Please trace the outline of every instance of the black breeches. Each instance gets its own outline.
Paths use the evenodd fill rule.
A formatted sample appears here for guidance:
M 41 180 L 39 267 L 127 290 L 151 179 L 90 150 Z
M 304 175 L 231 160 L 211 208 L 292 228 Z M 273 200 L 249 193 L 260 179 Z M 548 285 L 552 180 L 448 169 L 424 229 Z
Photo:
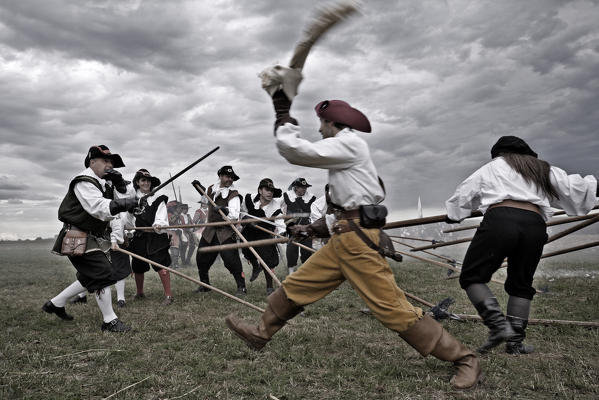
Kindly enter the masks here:
M 498 270 L 506 257 L 508 258 L 507 278 L 505 284 L 505 290 L 509 295 L 528 299 L 532 299 L 536 291 L 532 286 L 533 278 L 545 244 L 547 240 L 546 225 L 541 216 L 535 212 L 509 207 L 496 207 L 487 211 L 466 253 L 460 277 L 460 284 L 463 289 L 474 283 L 488 283 L 494 272 Z
M 242 274 L 243 270 L 241 261 L 239 256 L 239 252 L 237 249 L 215 252 L 200 253 L 199 249 L 203 247 L 236 243 L 236 239 L 230 238 L 222 243 L 219 242 L 216 234 L 210 244 L 203 237 L 200 241 L 196 255 L 196 260 L 199 276 L 201 281 L 209 284 L 209 271 L 219 253 L 223 261 L 225 267 L 232 274 L 236 281 L 238 287 L 245 287 L 245 280 Z
M 298 262 L 298 255 L 302 254 L 301 255 L 301 262 L 304 263 L 313 253 L 310 251 L 299 247 L 294 244 L 288 243 L 286 250 L 287 266 L 291 268 L 296 266 Z M 312 238 L 307 238 L 299 242 L 304 245 L 310 247 L 312 246 Z
M 112 266 L 106 254 L 101 251 L 95 251 L 79 256 L 69 256 L 68 258 L 77 271 L 77 280 L 90 292 L 92 292 L 103 289 L 116 283 L 116 281 L 113 277 Z

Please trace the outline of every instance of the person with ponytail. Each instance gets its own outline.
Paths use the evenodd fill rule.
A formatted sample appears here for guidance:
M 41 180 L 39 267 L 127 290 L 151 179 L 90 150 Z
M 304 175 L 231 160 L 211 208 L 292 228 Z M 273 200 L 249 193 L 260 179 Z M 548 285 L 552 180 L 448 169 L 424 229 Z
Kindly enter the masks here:
M 597 203 L 597 179 L 592 176 L 568 175 L 565 171 L 537 158 L 536 154 L 523 139 L 513 136 L 502 136 L 491 149 L 492 160 L 480 168 L 459 185 L 453 196 L 446 201 L 448 223 L 462 221 L 475 210 L 480 210 L 484 217 L 466 253 L 460 277 L 460 284 L 490 331 L 488 340 L 477 350 L 483 354 L 506 340 L 506 352 L 510 354 L 527 354 L 534 352 L 534 346 L 523 344 L 532 300 L 536 292 L 532 285 L 534 275 L 547 239 L 546 222 L 553 214 L 552 207 L 562 209 L 569 215 L 586 215 Z M 506 317 L 503 313 L 497 299 L 487 285 L 495 271 L 499 269 L 506 257 L 508 262 L 505 290 L 509 296 Z

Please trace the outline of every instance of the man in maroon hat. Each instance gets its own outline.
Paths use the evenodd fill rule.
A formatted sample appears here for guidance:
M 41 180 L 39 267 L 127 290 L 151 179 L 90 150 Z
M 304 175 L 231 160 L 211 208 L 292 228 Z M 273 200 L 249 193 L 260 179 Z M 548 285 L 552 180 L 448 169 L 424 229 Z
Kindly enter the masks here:
M 299 177 L 292 182 L 291 189 L 283 194 L 283 202 L 281 206 L 283 214 L 301 213 L 309 215 L 311 211 L 311 207 L 316 198 L 313 194 L 308 191 L 308 188 L 312 186 L 307 182 L 305 178 Z M 294 244 L 288 243 L 286 249 L 286 256 L 288 271 L 289 274 L 293 273 L 298 262 L 299 255 L 303 264 L 312 254 L 308 249 L 301 248 Z M 311 237 L 306 237 L 302 239 L 298 239 L 298 242 L 308 247 L 312 247 L 312 241 Z M 309 223 L 309 217 L 301 217 L 295 219 L 295 223 L 300 225 Z
M 219 253 L 225 266 L 233 276 L 237 285 L 237 295 L 244 296 L 247 292 L 242 266 L 238 250 L 227 250 L 216 252 L 199 253 L 199 249 L 203 247 L 235 243 L 237 238 L 231 226 L 208 226 L 203 231 L 196 255 L 196 260 L 200 281 L 209 284 L 209 271 Z M 206 195 L 218 206 L 216 208 L 212 203 L 208 204 L 208 222 L 222 221 L 223 219 L 218 211 L 221 210 L 230 220 L 238 220 L 241 204 L 241 196 L 235 187 L 233 182 L 239 179 L 233 170 L 231 166 L 222 166 L 217 173 L 219 180 L 214 184 L 209 186 L 206 191 Z M 199 293 L 211 291 L 202 286 L 195 290 Z
M 477 356 L 447 332 L 441 325 L 408 302 L 403 292 L 396 284 L 394 275 L 385 257 L 365 243 L 364 237 L 377 247 L 379 242 L 381 221 L 377 218 L 367 220 L 364 205 L 373 210 L 384 198 L 384 190 L 381 185 L 366 142 L 354 131 L 371 132 L 371 126 L 365 115 L 345 102 L 338 100 L 323 100 L 315 108 L 320 121 L 320 131 L 324 139 L 313 143 L 301 138 L 299 126 L 288 114 L 290 102 L 281 89 L 273 94 L 276 114 L 275 133 L 278 152 L 292 164 L 328 170 L 330 202 L 336 211 L 309 225 L 293 227 L 292 234 L 303 232 L 318 236 L 332 235 L 328 243 L 311 256 L 296 272 L 288 276 L 274 293 L 268 297 L 268 304 L 258 325 L 249 324 L 232 315 L 226 318 L 227 326 L 251 348 L 259 350 L 292 318 L 301 312 L 304 306 L 318 301 L 347 280 L 368 306 L 376 318 L 387 327 L 395 331 L 423 356 L 432 355 L 442 360 L 452 361 L 457 368 L 457 373 L 451 380 L 453 387 L 459 389 L 469 388 L 477 384 L 481 372 Z
M 74 177 L 69 184 L 68 191 L 58 210 L 58 219 L 64 223 L 53 248 L 54 253 L 67 256 L 77 271 L 77 280 L 56 296 L 43 305 L 42 310 L 48 313 L 53 313 L 63 320 L 73 320 L 72 316 L 66 313 L 65 306 L 70 298 L 83 291 L 95 292 L 95 298 L 103 316 L 102 331 L 123 332 L 131 329 L 118 319 L 112 308 L 110 285 L 117 283 L 113 276 L 111 264 L 106 253 L 110 250 L 109 224 L 120 212 L 133 210 L 137 205 L 136 198 L 114 198 L 113 188 L 126 191 L 126 184 L 120 173 L 113 169 L 125 166 L 119 154 L 112 154 L 104 144 L 90 148 L 84 161 L 86 169 Z M 113 183 L 108 185 L 107 180 Z

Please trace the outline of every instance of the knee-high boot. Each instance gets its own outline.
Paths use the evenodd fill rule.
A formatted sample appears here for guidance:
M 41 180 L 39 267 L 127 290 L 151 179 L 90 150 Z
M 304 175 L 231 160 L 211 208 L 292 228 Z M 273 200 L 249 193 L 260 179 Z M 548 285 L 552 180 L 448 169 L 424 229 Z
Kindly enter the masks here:
M 426 315 L 405 331 L 398 333 L 403 339 L 423 356 L 432 355 L 441 360 L 454 362 L 453 363 L 456 368 L 456 372 L 450 382 L 455 389 L 467 389 L 472 387 L 478 383 L 481 375 L 481 370 L 478 358 L 473 351 L 469 349 L 456 339 L 437 322 L 427 315 Z
M 509 354 L 529 354 L 534 352 L 534 346 L 524 344 L 523 342 L 526 336 L 526 331 L 530 309 L 531 300 L 524 298 L 514 296 L 510 296 L 508 301 L 507 312 L 507 320 L 515 333 L 514 335 L 506 341 L 506 352 Z
M 238 319 L 235 315 L 231 314 L 225 318 L 226 325 L 252 349 L 256 350 L 260 350 L 271 340 L 272 336 L 284 326 L 288 320 L 300 313 L 304 309 L 288 299 L 283 288 L 280 287 L 268 297 L 266 309 L 257 325 L 251 325 L 244 321 Z

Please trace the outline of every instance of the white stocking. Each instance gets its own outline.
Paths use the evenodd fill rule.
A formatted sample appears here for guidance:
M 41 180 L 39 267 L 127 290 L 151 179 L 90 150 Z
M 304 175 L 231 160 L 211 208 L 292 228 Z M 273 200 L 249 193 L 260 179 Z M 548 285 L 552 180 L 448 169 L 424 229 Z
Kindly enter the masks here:
M 117 318 L 116 314 L 114 312 L 112 307 L 111 290 L 110 286 L 109 286 L 99 291 L 100 292 L 99 296 L 96 291 L 95 297 L 98 305 L 102 313 L 104 322 L 107 323 Z
M 74 296 L 79 294 L 81 292 L 86 290 L 77 279 L 75 282 L 74 282 L 66 288 L 55 297 L 50 300 L 56 307 L 64 307 L 69 299 Z

